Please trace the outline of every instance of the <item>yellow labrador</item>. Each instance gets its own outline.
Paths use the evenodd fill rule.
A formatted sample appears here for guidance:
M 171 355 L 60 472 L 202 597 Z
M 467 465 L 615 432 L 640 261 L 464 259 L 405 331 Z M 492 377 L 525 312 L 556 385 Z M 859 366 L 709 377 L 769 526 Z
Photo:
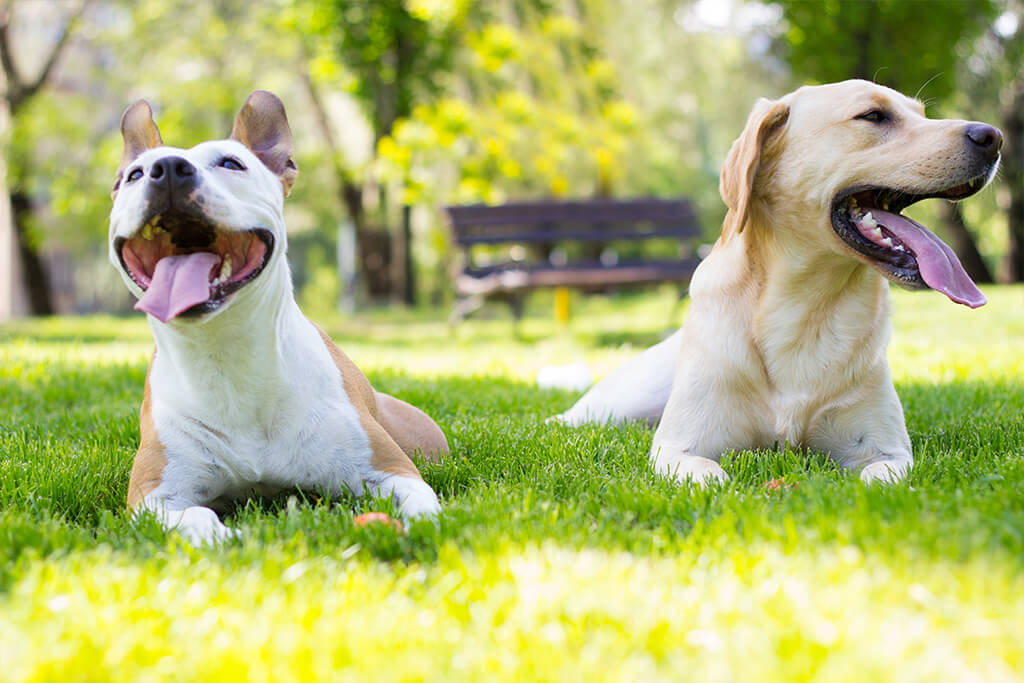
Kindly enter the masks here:
M 681 331 L 612 372 L 558 419 L 571 424 L 661 418 L 650 453 L 658 473 L 699 482 L 727 478 L 717 460 L 732 449 L 767 448 L 786 442 L 828 453 L 840 466 L 858 471 L 863 481 L 901 479 L 912 463 L 911 446 L 885 354 L 890 334 L 888 280 L 911 289 L 932 288 L 971 308 L 986 302 L 949 247 L 925 227 L 899 213 L 911 204 L 925 198 L 962 199 L 977 192 L 995 175 L 1003 135 L 986 123 L 927 119 L 920 102 L 866 81 L 854 80 L 801 89 L 775 101 L 759 100 L 721 170 L 720 192 L 729 209 L 720 238 L 692 278 L 690 310 Z

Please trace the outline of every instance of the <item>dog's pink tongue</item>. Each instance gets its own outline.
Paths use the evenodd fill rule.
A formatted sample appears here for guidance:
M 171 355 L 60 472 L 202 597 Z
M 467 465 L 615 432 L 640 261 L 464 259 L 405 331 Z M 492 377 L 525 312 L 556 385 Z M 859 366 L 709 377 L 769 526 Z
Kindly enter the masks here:
M 210 282 L 209 278 L 212 268 L 220 262 L 220 255 L 208 252 L 196 253 L 163 257 L 157 262 L 153 276 L 148 288 L 136 304 L 134 309 L 143 311 L 154 316 L 163 322 L 167 322 L 194 305 L 207 301 L 210 296 Z
M 966 272 L 953 250 L 927 228 L 907 217 L 872 208 L 871 212 L 876 221 L 884 226 L 915 254 L 922 278 L 928 286 L 947 295 L 953 301 L 976 309 L 988 301 Z

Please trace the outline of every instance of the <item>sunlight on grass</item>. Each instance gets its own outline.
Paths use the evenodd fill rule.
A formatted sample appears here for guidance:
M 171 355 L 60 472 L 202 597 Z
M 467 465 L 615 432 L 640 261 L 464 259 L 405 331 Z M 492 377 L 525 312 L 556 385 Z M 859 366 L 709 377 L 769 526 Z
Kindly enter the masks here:
M 182 551 L 162 566 L 128 561 L 99 550 L 50 564 L 36 563 L 0 604 L 7 618 L 0 625 L 0 652 L 10 681 L 68 680 L 70 671 L 108 680 L 420 680 L 426 677 L 444 680 L 670 680 L 684 674 L 693 680 L 826 681 L 901 680 L 1010 681 L 1024 664 L 1015 633 L 1024 612 L 1024 584 L 1019 576 L 977 563 L 964 567 L 935 562 L 895 567 L 848 546 L 785 554 L 772 547 L 756 546 L 661 559 L 592 550 L 574 552 L 546 545 L 519 550 L 508 546 L 487 557 L 469 557 L 447 545 L 435 566 L 390 566 L 336 557 L 307 557 L 297 562 L 281 549 L 271 550 L 262 564 L 241 570 Z
M 721 490 L 694 491 L 657 479 L 646 460 L 652 431 L 641 425 L 572 429 L 543 423 L 543 418 L 572 404 L 573 393 L 537 390 L 533 377 L 542 366 L 584 359 L 597 377 L 670 332 L 683 315 L 672 287 L 637 296 L 576 298 L 571 322 L 562 330 L 550 318 L 550 297 L 538 295 L 518 331 L 500 306 L 451 331 L 440 315 L 417 311 L 377 311 L 318 320 L 379 387 L 420 405 L 437 418 L 453 446 L 454 458 L 422 469 L 446 509 L 439 525 L 416 524 L 407 536 L 356 528 L 350 518 L 375 502 L 252 501 L 225 520 L 243 531 L 241 541 L 216 550 L 184 548 L 153 524 L 130 525 L 122 511 L 137 429 L 137 412 L 152 341 L 142 316 L 23 321 L 0 328 L 0 677 L 15 681 L 122 680 L 494 680 L 983 681 L 1021 680 L 1024 662 L 1018 634 L 1024 619 L 1024 427 L 1024 287 L 988 288 L 990 305 L 972 312 L 933 293 L 894 292 L 894 336 L 888 354 L 918 460 L 908 485 L 865 488 L 822 456 L 794 451 L 737 453 L 723 461 L 733 480 Z M 763 482 L 780 475 L 800 486 L 772 495 Z

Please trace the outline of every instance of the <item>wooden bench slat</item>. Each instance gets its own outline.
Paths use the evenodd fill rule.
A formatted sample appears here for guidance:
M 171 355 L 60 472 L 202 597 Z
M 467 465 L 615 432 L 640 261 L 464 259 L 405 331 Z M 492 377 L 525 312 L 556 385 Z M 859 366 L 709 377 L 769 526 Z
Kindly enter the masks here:
M 477 244 L 527 243 L 569 241 L 634 241 L 667 237 L 695 237 L 701 233 L 697 225 L 686 225 L 672 228 L 640 231 L 618 229 L 582 231 L 555 230 L 509 233 L 510 232 L 477 234 L 471 233 L 463 233 L 456 236 L 456 242 L 462 246 Z
M 552 286 L 584 287 L 637 285 L 661 282 L 682 282 L 689 281 L 700 260 L 693 258 L 680 261 L 646 262 L 627 263 L 609 267 L 598 264 L 579 264 L 562 267 L 511 267 L 506 264 L 476 271 L 468 270 L 456 278 L 456 291 L 461 295 L 485 295 L 498 291 L 521 291 Z
M 690 223 L 697 221 L 695 212 L 690 202 L 678 200 L 653 200 L 631 201 L 596 200 L 589 202 L 550 202 L 505 204 L 500 206 L 480 205 L 448 206 L 447 210 L 454 229 L 458 231 L 471 227 L 510 225 L 530 225 L 554 223 L 649 222 L 673 223 L 677 222 Z

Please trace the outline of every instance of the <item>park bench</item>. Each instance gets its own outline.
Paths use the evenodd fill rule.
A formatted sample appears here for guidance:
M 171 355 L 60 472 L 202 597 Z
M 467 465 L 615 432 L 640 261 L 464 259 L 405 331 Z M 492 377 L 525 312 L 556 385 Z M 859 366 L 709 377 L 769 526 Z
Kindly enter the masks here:
M 592 200 L 521 202 L 498 205 L 455 205 L 446 208 L 456 244 L 462 252 L 460 265 L 455 275 L 456 303 L 450 320 L 457 323 L 489 299 L 501 299 L 510 305 L 517 321 L 522 315 L 525 296 L 535 288 L 556 287 L 556 317 L 568 316 L 568 288 L 592 291 L 665 282 L 688 284 L 699 261 L 695 247 L 701 232 L 692 204 L 684 199 L 596 199 Z M 619 251 L 638 251 L 623 243 L 665 239 L 678 250 L 674 257 L 648 258 L 642 255 L 619 258 Z M 494 249 L 480 256 L 482 246 L 511 245 L 507 257 L 494 258 Z

